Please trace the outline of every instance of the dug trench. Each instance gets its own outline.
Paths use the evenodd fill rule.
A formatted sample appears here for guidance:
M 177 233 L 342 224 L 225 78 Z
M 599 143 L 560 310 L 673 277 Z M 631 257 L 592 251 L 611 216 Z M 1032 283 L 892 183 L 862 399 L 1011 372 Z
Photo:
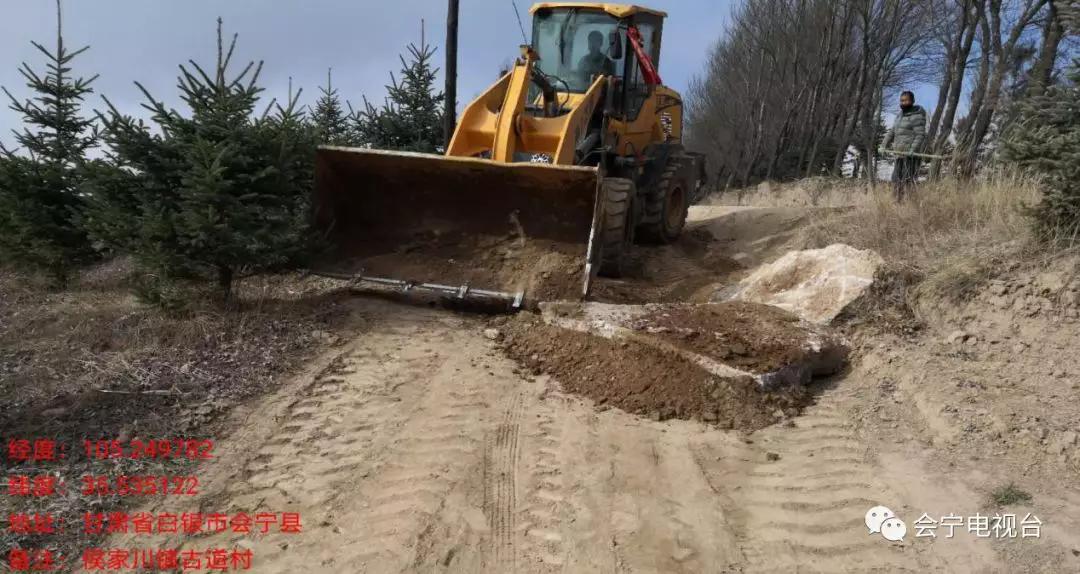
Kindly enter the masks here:
M 705 286 L 657 315 L 648 310 L 614 322 L 634 336 L 609 338 L 555 325 L 551 314 L 492 318 L 363 297 L 350 299 L 342 319 L 364 325 L 362 333 L 321 356 L 272 394 L 237 407 L 231 415 L 233 433 L 221 442 L 217 460 L 202 467 L 203 494 L 184 504 L 156 499 L 145 506 L 149 512 L 299 512 L 304 526 L 299 534 L 116 535 L 111 546 L 243 547 L 253 551 L 258 572 L 836 572 L 951 571 L 955 572 L 1068 571 L 1077 539 L 1065 520 L 1079 503 L 1061 488 L 1036 491 L 1036 510 L 1047 522 L 1045 538 L 1004 546 L 972 536 L 890 542 L 867 532 L 863 517 L 871 506 L 886 504 L 911 525 L 923 513 L 986 512 L 983 488 L 969 476 L 994 484 L 1000 478 L 971 472 L 959 448 L 940 449 L 925 441 L 946 432 L 947 423 L 925 406 L 942 398 L 933 386 L 905 376 L 878 390 L 891 365 L 915 369 L 922 343 L 915 336 L 846 332 L 854 350 L 846 370 L 806 386 L 761 392 L 761 375 L 794 358 L 781 335 L 754 337 L 753 327 L 802 324 L 784 312 L 736 305 L 714 320 L 680 316 L 709 299 L 705 294 L 733 281 L 727 270 L 703 280 L 683 268 L 672 276 Z M 731 211 L 706 207 L 693 224 L 714 236 L 696 253 L 745 261 L 750 268 L 783 254 L 800 215 L 790 210 Z M 702 356 L 733 361 L 740 376 L 719 376 L 714 364 L 689 359 Z M 725 242 L 723 227 L 742 225 L 757 234 Z M 934 355 L 937 371 L 967 368 L 943 353 Z M 592 307 L 560 316 L 590 326 Z
M 546 374 L 560 382 L 564 391 L 590 398 L 600 409 L 613 407 L 658 421 L 676 418 L 716 422 L 720 428 L 754 430 L 767 426 L 788 415 L 796 415 L 810 400 L 810 393 L 804 387 L 791 387 L 774 392 L 762 392 L 752 377 L 745 376 L 719 377 L 673 352 L 660 350 L 633 340 L 612 341 L 548 325 L 535 319 L 527 318 L 509 323 L 503 339 L 503 351 L 533 375 Z

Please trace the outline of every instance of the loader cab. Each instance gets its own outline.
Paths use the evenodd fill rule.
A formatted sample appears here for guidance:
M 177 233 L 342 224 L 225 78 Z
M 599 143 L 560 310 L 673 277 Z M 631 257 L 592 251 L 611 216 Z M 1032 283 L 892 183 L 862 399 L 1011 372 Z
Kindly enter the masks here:
M 560 98 L 568 100 L 587 91 L 599 75 L 614 75 L 618 92 L 612 100 L 614 112 L 632 121 L 636 119 L 644 103 L 651 95 L 653 86 L 648 85 L 628 34 L 631 25 L 640 33 L 642 48 L 658 70 L 659 66 L 663 13 L 635 6 L 595 3 L 550 2 L 533 6 L 533 29 L 532 46 L 539 58 L 537 67 L 560 94 Z M 535 85 L 529 101 L 536 101 L 539 93 Z
M 622 76 L 625 69 L 625 53 L 622 49 L 624 42 L 619 30 L 620 20 L 602 11 L 573 8 L 539 10 L 534 16 L 533 37 L 532 45 L 538 56 L 537 68 L 546 76 L 556 89 L 564 93 L 581 94 L 587 91 L 601 68 L 609 69 L 612 74 Z M 600 39 L 600 42 L 591 42 L 590 37 Z

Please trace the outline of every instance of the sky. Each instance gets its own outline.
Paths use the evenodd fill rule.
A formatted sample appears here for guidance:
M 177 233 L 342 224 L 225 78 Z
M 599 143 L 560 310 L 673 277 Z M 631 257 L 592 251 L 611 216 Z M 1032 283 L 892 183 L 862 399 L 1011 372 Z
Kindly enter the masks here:
M 103 110 L 102 93 L 123 111 L 144 116 L 139 104 L 145 100 L 132 81 L 140 81 L 154 97 L 176 107 L 182 106 L 176 91 L 177 66 L 191 59 L 212 70 L 216 52 L 216 17 L 223 17 L 226 34 L 240 34 L 234 61 L 238 70 L 250 60 L 264 60 L 260 83 L 268 97 L 286 98 L 290 76 L 295 87 L 303 87 L 302 103 L 313 104 L 330 68 L 340 96 L 360 106 L 364 95 L 374 104 L 382 103 L 390 71 L 400 68 L 399 56 L 410 42 L 420 43 L 422 20 L 428 41 L 438 49 L 436 60 L 442 69 L 445 55 L 442 51 L 446 27 L 446 2 L 439 0 L 64 0 L 64 40 L 69 49 L 90 45 L 90 49 L 73 61 L 74 74 L 85 76 L 100 75 L 86 106 Z M 522 38 L 511 0 L 460 0 L 458 100 L 460 109 L 494 81 L 502 65 L 516 58 Z M 660 72 L 666 84 L 684 93 L 691 77 L 700 71 L 705 55 L 722 33 L 730 13 L 730 0 L 650 0 L 644 5 L 667 11 Z M 30 45 L 34 40 L 50 48 L 55 45 L 55 3 L 50 0 L 0 0 L 0 83 L 20 99 L 31 94 L 17 68 L 25 60 L 37 71 L 44 68 L 44 56 Z M 19 116 L 7 107 L 6 96 L 1 95 L 0 142 L 13 145 L 11 130 L 20 126 Z M 531 0 L 515 0 L 528 33 Z

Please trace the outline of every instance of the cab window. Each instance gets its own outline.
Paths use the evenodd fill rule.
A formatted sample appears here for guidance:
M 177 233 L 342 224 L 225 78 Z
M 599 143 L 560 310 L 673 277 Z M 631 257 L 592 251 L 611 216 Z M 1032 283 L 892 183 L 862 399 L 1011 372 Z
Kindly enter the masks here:
M 613 75 L 622 77 L 625 71 L 626 57 L 612 44 L 612 40 L 618 41 L 618 20 L 606 13 L 573 9 L 539 11 L 534 18 L 533 47 L 539 56 L 538 69 L 546 75 L 558 91 L 584 94 L 598 75 Z M 623 56 L 616 60 L 613 55 Z

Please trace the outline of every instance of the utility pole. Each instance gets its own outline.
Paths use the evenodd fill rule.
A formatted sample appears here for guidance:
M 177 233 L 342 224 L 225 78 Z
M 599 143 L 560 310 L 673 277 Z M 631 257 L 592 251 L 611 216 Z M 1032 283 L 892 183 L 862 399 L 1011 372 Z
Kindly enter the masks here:
M 456 126 L 456 108 L 458 44 L 458 26 L 459 0 L 448 0 L 447 30 L 446 39 L 446 53 L 444 103 L 444 138 L 445 144 L 448 148 Z

